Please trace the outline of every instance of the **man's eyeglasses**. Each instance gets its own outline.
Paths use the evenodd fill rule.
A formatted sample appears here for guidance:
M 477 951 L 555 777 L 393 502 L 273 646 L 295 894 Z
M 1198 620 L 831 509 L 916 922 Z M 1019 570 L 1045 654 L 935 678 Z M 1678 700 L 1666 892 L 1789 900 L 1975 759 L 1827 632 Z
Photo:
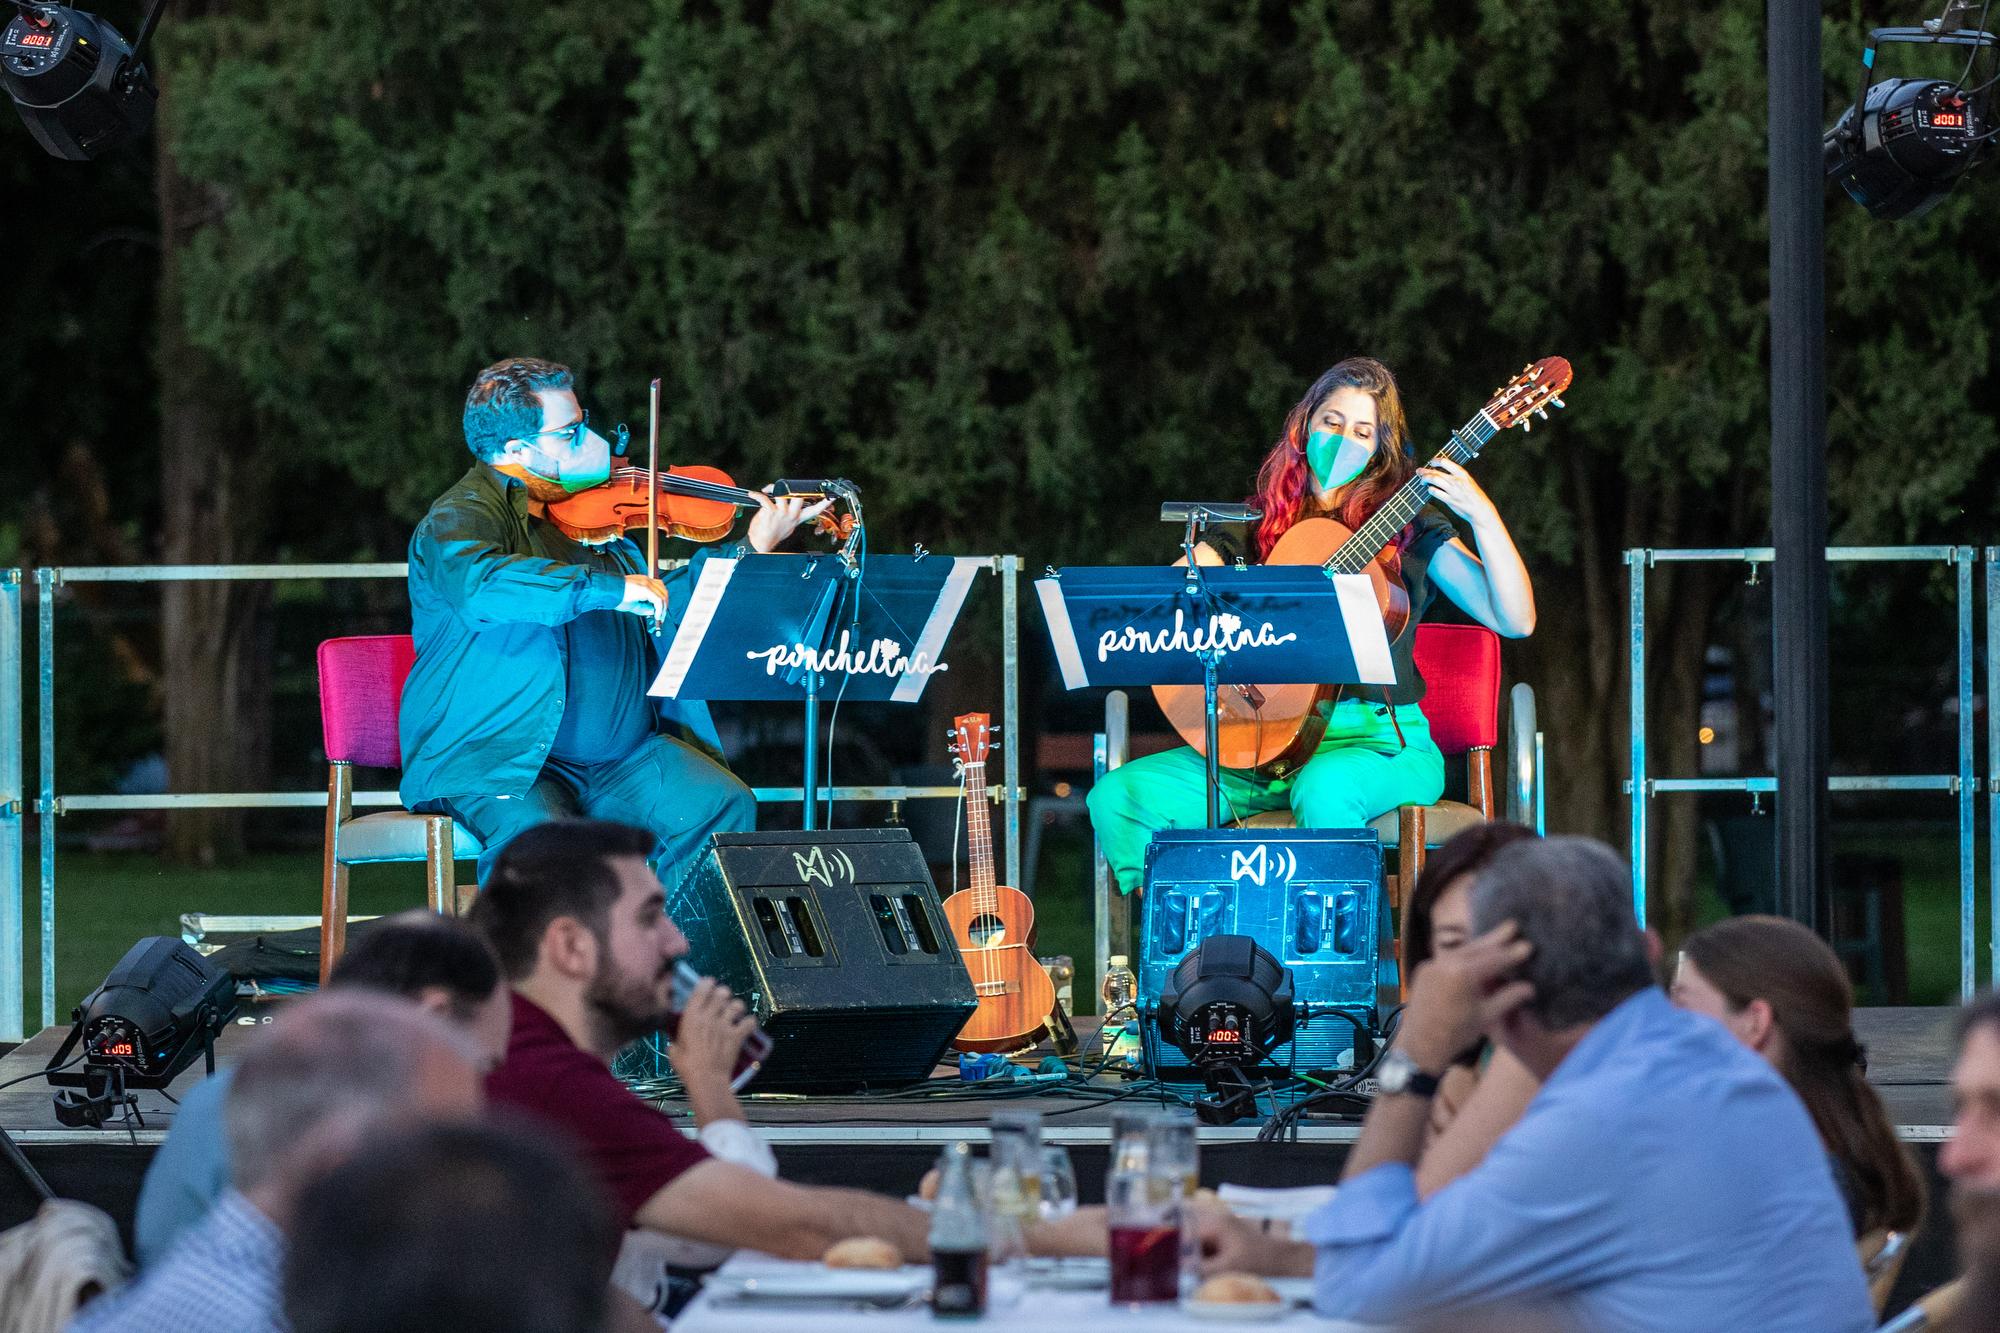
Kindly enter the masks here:
M 577 420 L 561 427 L 544 429 L 534 432 L 524 439 L 533 440 L 548 436 L 554 436 L 565 441 L 573 448 L 581 444 L 589 422 L 589 413 L 586 408 Z

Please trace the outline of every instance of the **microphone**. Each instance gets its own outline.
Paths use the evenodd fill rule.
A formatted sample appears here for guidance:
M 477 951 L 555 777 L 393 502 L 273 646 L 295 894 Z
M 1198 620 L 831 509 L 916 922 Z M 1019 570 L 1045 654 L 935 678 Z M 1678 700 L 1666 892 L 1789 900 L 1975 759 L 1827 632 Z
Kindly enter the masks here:
M 849 498 L 858 495 L 858 488 L 849 480 L 839 478 L 819 479 L 782 478 L 771 484 L 771 494 L 780 497 L 796 495 L 829 495 Z
M 1162 503 L 1159 521 L 1171 523 L 1184 523 L 1193 518 L 1199 518 L 1204 521 L 1225 523 L 1254 521 L 1263 517 L 1263 509 L 1254 505 L 1188 501 Z

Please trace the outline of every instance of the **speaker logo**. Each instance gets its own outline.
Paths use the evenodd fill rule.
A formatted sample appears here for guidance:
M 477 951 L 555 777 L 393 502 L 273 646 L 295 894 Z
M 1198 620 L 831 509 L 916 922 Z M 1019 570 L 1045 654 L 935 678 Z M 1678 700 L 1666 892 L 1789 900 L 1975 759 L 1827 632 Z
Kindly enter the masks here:
M 849 884 L 855 883 L 855 869 L 852 861 L 844 850 L 836 848 L 830 858 L 824 849 L 816 846 L 807 854 L 792 853 L 801 884 L 818 882 L 829 888 L 833 887 L 837 872 Z
M 1232 849 L 1230 876 L 1232 880 L 1248 879 L 1259 887 L 1265 886 L 1270 875 L 1275 872 L 1287 883 L 1297 874 L 1297 858 L 1294 850 L 1281 846 L 1274 855 L 1265 844 L 1258 844 L 1250 854 Z

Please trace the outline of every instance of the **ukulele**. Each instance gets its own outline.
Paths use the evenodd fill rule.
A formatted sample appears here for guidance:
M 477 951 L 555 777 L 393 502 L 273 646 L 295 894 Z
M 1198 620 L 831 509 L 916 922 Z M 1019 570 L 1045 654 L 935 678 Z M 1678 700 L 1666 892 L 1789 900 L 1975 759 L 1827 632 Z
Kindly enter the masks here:
M 1264 778 L 1281 778 L 1294 772 L 1313 756 L 1324 734 L 1327 713 L 1320 705 L 1335 700 L 1340 686 L 1304 684 L 1264 685 L 1225 684 L 1217 690 L 1219 765 L 1224 768 L 1254 770 Z M 1327 516 L 1302 519 L 1283 534 L 1263 563 L 1269 565 L 1319 564 L 1328 575 L 1366 574 L 1392 643 L 1411 627 L 1408 591 L 1380 558 L 1385 549 L 1430 498 L 1429 482 L 1418 472 L 1407 481 L 1355 530 Z M 1571 366 L 1563 357 L 1548 357 L 1531 365 L 1496 393 L 1434 458 L 1469 463 L 1494 436 L 1516 424 L 1528 428 L 1535 413 L 1547 419 L 1547 405 L 1563 407 L 1560 396 L 1572 382 Z M 1199 753 L 1207 753 L 1204 691 L 1201 685 L 1154 686 L 1154 695 L 1174 730 Z
M 1015 1051 L 1032 1045 L 1044 1035 L 1056 998 L 1051 980 L 1032 952 L 1034 917 L 1032 901 L 1016 888 L 996 885 L 985 764 L 990 748 L 990 716 L 976 712 L 954 718 L 952 749 L 962 771 L 967 816 L 969 887 L 946 898 L 941 908 L 973 982 L 979 1005 L 951 1045 L 970 1052 Z

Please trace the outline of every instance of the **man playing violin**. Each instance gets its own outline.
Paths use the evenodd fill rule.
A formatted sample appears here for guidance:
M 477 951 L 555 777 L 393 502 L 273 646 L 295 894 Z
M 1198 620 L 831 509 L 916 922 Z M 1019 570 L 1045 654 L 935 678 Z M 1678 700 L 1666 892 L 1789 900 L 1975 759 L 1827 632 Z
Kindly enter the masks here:
M 591 428 L 568 367 L 544 360 L 514 357 L 479 372 L 466 399 L 462 430 L 475 464 L 435 502 L 411 538 L 408 575 L 416 658 L 401 699 L 402 801 L 413 811 L 448 814 L 481 841 L 480 882 L 508 841 L 535 823 L 578 814 L 639 825 L 654 834 L 653 868 L 672 885 L 713 832 L 751 830 L 756 823 L 753 793 L 722 764 L 719 739 L 703 702 L 656 702 L 645 693 L 674 627 L 668 617 L 676 585 L 688 586 L 708 547 L 665 579 L 650 576 L 638 546 L 621 535 L 596 546 L 573 542 L 547 517 L 546 506 L 608 479 L 612 464 L 610 442 Z M 826 505 L 758 495 L 759 506 L 734 554 L 771 551 Z

